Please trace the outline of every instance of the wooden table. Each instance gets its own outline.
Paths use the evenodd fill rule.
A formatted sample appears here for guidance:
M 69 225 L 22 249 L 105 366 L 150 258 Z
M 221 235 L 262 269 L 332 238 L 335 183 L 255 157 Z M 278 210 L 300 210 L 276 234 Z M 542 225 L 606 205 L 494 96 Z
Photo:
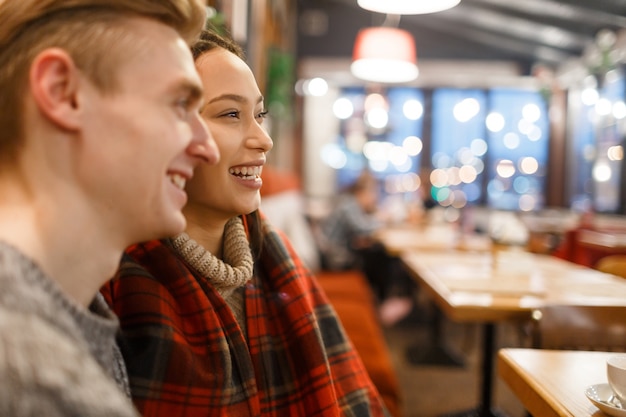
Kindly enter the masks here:
M 493 246 L 490 238 L 486 235 L 462 233 L 457 224 L 450 223 L 416 224 L 393 225 L 380 229 L 375 236 L 384 246 L 389 255 L 398 257 L 405 251 L 435 252 L 448 251 L 479 251 L 486 252 L 491 251 Z M 431 346 L 410 346 L 407 350 L 407 360 L 411 363 L 418 365 L 463 366 L 463 359 L 456 354 L 448 350 L 442 342 L 441 324 L 442 319 L 440 309 L 434 308 L 432 320 L 429 327 L 430 333 Z
M 392 226 L 383 228 L 378 231 L 376 237 L 385 247 L 388 253 L 393 256 L 398 256 L 403 252 L 409 250 L 432 251 L 464 250 L 479 251 L 487 251 L 491 250 L 492 245 L 489 237 L 485 235 L 461 233 L 456 225 L 445 223 L 444 224 L 426 225 L 419 226 L 413 225 L 404 225 Z
M 578 234 L 578 242 L 582 245 L 589 248 L 603 251 L 609 253 L 622 253 L 626 251 L 626 231 L 607 231 L 585 230 L 580 230 Z
M 442 251 L 438 252 L 422 252 L 409 250 L 401 254 L 400 258 L 417 279 L 450 318 L 457 321 L 506 321 L 526 318 L 531 310 L 547 304 L 586 305 L 626 305 L 626 280 L 586 267 L 548 255 L 537 254 L 515 249 L 492 252 Z
M 493 369 L 495 359 L 494 342 L 497 322 L 527 320 L 533 310 L 547 304 L 586 305 L 607 305 L 626 306 L 626 280 L 550 256 L 532 253 L 521 250 L 487 252 L 445 251 L 424 252 L 409 250 L 401 254 L 401 259 L 436 304 L 450 319 L 460 322 L 476 322 L 484 324 L 483 341 L 481 398 L 478 413 L 482 416 L 493 416 L 492 401 Z
M 498 368 L 501 379 L 506 382 L 528 411 L 535 416 L 556 417 L 571 416 L 578 417 L 589 416 L 606 417 L 586 398 L 584 391 L 589 385 L 607 382 L 606 375 L 606 359 L 616 353 L 604 352 L 560 351 L 531 349 L 512 349 L 508 348 L 499 350 L 498 357 Z

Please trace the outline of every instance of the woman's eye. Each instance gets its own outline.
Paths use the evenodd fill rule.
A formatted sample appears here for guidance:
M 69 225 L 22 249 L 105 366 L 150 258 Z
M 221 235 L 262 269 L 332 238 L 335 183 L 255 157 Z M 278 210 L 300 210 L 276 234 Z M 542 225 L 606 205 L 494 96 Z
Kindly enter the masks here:
M 228 112 L 223 114 L 224 117 L 233 118 L 239 118 L 240 114 L 240 112 L 238 111 L 230 111 Z
M 257 118 L 265 119 L 268 115 L 268 111 L 266 110 L 263 111 L 259 113 L 258 112 Z

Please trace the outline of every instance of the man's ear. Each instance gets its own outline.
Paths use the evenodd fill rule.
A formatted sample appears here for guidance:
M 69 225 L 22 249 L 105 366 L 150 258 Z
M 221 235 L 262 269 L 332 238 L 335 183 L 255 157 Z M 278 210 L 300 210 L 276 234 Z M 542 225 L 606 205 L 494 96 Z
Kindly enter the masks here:
M 33 99 L 41 113 L 53 123 L 64 129 L 75 130 L 80 126 L 80 113 L 78 103 L 79 72 L 73 60 L 66 51 L 58 48 L 49 48 L 37 55 L 32 63 L 29 78 Z

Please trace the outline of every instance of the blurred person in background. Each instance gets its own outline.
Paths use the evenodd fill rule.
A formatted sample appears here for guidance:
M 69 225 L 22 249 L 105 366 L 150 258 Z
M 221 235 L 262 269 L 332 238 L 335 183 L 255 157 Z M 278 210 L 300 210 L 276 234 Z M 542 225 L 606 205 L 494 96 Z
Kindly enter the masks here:
M 197 37 L 203 25 L 205 5 L 199 0 L 0 0 L 0 211 L 0 416 L 43 416 L 137 416 L 129 396 L 128 377 L 115 338 L 120 325 L 97 291 L 116 270 L 123 250 L 132 243 L 177 233 L 183 230 L 186 223 L 181 210 L 187 199 L 182 187 L 199 161 L 216 162 L 218 154 L 198 113 L 202 86 L 187 44 Z
M 116 277 L 101 290 L 121 320 L 122 334 L 120 343 L 128 368 L 133 399 L 143 416 L 340 416 L 379 416 L 388 415 L 379 395 L 321 288 L 284 236 L 261 217 L 259 211 L 262 169 L 273 143 L 262 125 L 265 114 L 263 97 L 239 46 L 212 31 L 206 31 L 192 49 L 205 91 L 201 113 L 218 145 L 221 157 L 218 165 L 201 164 L 186 187 L 190 201 L 184 211 L 189 223 L 186 231 L 170 239 L 148 242 L 129 248 Z
M 391 325 L 408 315 L 415 306 L 415 296 L 416 286 L 397 258 L 388 254 L 384 247 L 375 237 L 376 232 L 387 224 L 387 215 L 379 209 L 380 184 L 371 172 L 364 170 L 356 180 L 341 193 L 330 214 L 323 220 L 319 230 L 318 240 L 320 249 L 322 268 L 336 271 L 352 269 L 362 270 L 367 279 L 380 305 L 380 315 L 384 324 Z

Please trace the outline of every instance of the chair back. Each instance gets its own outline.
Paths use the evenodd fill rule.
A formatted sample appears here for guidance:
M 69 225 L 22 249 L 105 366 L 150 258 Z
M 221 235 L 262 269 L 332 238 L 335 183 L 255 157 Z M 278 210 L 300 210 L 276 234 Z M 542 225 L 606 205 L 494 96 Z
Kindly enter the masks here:
M 595 265 L 595 269 L 596 269 L 602 272 L 608 273 L 625 278 L 626 278 L 626 254 L 615 254 L 613 255 L 609 255 L 599 259 Z
M 545 349 L 605 351 L 626 352 L 626 306 L 619 307 L 611 306 L 576 306 L 555 305 L 544 307 L 533 312 L 532 327 L 531 333 L 533 347 Z

